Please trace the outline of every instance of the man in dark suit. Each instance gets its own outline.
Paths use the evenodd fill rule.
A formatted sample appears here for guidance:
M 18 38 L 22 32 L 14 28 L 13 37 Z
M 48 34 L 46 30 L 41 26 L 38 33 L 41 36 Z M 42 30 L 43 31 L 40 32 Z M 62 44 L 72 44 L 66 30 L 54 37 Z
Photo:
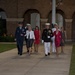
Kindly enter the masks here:
M 15 39 L 17 43 L 18 53 L 20 55 L 22 55 L 23 49 L 24 36 L 25 35 L 24 32 L 23 24 L 24 23 L 20 22 L 19 21 L 18 26 L 16 29 L 15 35 Z

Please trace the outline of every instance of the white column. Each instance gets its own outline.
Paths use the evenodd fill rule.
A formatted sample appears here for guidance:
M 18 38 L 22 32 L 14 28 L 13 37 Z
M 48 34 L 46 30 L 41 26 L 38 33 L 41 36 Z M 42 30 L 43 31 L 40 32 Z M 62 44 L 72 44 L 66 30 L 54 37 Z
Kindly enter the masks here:
M 56 0 L 52 0 L 52 24 L 56 23 Z

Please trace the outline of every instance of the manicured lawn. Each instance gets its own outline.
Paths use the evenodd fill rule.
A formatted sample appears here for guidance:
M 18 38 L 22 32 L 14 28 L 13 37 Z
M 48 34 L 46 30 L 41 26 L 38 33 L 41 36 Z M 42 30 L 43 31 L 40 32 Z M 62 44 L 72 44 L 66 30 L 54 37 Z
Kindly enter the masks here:
M 6 51 L 16 48 L 16 44 L 0 44 L 0 53 Z
M 70 72 L 69 75 L 75 75 L 75 46 L 74 44 L 73 48 L 71 60 Z

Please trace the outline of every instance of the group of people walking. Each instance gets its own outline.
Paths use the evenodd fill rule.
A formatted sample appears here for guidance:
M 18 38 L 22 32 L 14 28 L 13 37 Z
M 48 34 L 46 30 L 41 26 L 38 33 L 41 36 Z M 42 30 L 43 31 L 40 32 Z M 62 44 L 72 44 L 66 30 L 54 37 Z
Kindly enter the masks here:
M 34 42 L 34 48 L 35 50 L 33 51 L 38 52 L 38 48 L 40 41 L 40 31 L 38 26 L 36 26 L 34 31 L 33 32 L 32 28 L 30 24 L 27 24 L 27 26 L 23 27 L 23 23 L 21 22 L 19 22 L 18 25 L 20 25 L 16 28 L 15 37 L 15 41 L 17 42 L 18 54 L 21 55 L 22 55 L 23 51 L 23 43 L 25 39 L 26 43 L 27 53 L 29 53 L 29 56 L 32 52 L 32 48 Z
M 58 57 L 59 53 L 58 51 L 60 46 L 61 46 L 61 51 L 63 54 L 63 48 L 65 40 L 65 33 L 63 28 L 62 26 L 60 30 L 57 24 L 54 24 L 54 28 L 50 28 L 50 23 L 45 23 L 45 27 L 42 33 L 41 34 L 40 30 L 38 26 L 35 27 L 35 30 L 32 30 L 32 28 L 30 24 L 27 24 L 27 26 L 23 27 L 23 23 L 21 22 L 19 22 L 18 25 L 19 25 L 16 29 L 15 35 L 15 39 L 17 43 L 18 53 L 20 55 L 22 55 L 23 51 L 23 43 L 25 38 L 26 43 L 27 53 L 29 53 L 29 56 L 32 52 L 33 48 L 32 47 L 34 43 L 34 51 L 37 52 L 38 52 L 39 48 L 38 50 L 41 39 L 43 44 L 44 43 L 45 56 L 46 56 L 50 55 L 51 49 L 51 44 L 52 46 L 52 52 L 53 52 L 54 54 L 55 52 Z

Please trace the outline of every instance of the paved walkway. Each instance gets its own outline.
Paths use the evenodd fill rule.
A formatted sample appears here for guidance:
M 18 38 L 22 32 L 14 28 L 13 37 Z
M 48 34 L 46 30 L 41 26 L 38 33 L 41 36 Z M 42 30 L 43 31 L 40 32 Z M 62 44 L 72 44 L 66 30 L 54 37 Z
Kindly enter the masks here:
M 69 71 L 70 63 L 71 58 L 72 46 L 65 46 L 64 52 L 66 53 L 64 54 L 60 54 L 58 58 L 57 58 L 55 54 L 51 54 L 51 56 L 45 57 L 44 55 L 44 51 L 43 46 L 40 46 L 39 53 L 37 54 L 33 52 L 31 56 L 29 56 L 29 55 L 25 53 L 26 52 L 25 50 L 25 46 L 24 48 L 24 54 L 22 56 L 18 56 L 17 53 L 17 49 L 14 49 L 10 51 L 5 52 L 0 54 L 0 75 L 69 75 Z

